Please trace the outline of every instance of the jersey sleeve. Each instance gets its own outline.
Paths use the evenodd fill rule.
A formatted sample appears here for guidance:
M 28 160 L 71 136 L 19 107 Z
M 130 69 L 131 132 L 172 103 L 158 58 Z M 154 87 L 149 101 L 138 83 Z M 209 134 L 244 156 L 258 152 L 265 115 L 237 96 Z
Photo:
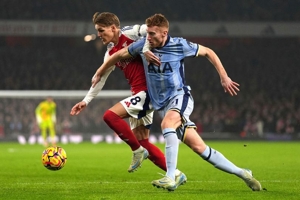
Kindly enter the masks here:
M 196 57 L 198 55 L 199 45 L 196 43 L 194 43 L 182 38 L 179 39 L 181 40 L 179 40 L 183 47 L 184 56 L 187 57 Z
M 105 84 L 106 81 L 111 72 L 115 69 L 115 66 L 111 66 L 105 73 L 101 78 L 101 80 L 96 84 L 94 88 L 92 86 L 89 90 L 87 94 L 82 101 L 84 101 L 86 104 L 87 105 L 91 102 L 93 98 L 97 96 L 97 95 L 102 89 Z M 104 62 L 109 56 L 108 51 L 107 51 L 104 58 Z
M 101 80 L 96 84 L 94 88 L 92 86 L 89 90 L 87 94 L 82 101 L 84 101 L 86 104 L 87 105 L 91 102 L 93 98 L 97 96 L 97 95 L 102 89 L 105 84 L 106 81 L 111 72 L 113 71 L 114 67 L 113 65 L 111 68 L 109 68 L 101 78 Z
M 135 42 L 134 42 L 128 46 L 128 51 L 130 55 L 134 57 L 140 54 L 140 52 L 141 54 L 145 43 L 145 40 L 147 39 L 143 38 L 142 39 Z
M 146 28 L 147 30 L 147 26 L 144 24 L 142 25 L 138 25 L 126 26 L 121 29 L 122 33 L 128 37 L 129 38 L 135 41 L 141 38 L 141 37 L 145 37 L 147 35 Z

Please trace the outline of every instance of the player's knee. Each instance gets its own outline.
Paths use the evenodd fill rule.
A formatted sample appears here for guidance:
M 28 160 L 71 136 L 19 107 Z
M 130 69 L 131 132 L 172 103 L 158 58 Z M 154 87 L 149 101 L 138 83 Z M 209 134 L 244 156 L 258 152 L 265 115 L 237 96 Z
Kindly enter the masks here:
M 103 118 L 103 120 L 107 123 L 112 122 L 117 115 L 111 111 L 109 110 L 108 110 L 104 113 Z
M 182 124 L 181 118 L 176 112 L 176 115 L 169 115 L 164 118 L 161 123 L 161 126 L 162 130 L 166 128 L 172 128 L 176 129 L 178 127 Z
M 162 131 L 163 129 L 172 127 L 172 121 L 168 119 L 164 118 L 161 123 L 161 127 Z

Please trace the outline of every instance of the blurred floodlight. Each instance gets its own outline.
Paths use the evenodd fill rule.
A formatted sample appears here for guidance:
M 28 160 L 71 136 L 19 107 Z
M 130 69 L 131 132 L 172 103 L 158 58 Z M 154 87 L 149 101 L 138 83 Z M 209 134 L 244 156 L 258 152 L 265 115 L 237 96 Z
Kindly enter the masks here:
M 85 43 L 86 42 L 90 42 L 91 40 L 95 40 L 96 39 L 96 35 L 94 34 L 90 34 L 92 35 L 86 35 L 84 38 Z
M 92 40 L 92 36 L 91 35 L 87 35 L 84 37 L 84 41 L 87 42 L 91 41 Z

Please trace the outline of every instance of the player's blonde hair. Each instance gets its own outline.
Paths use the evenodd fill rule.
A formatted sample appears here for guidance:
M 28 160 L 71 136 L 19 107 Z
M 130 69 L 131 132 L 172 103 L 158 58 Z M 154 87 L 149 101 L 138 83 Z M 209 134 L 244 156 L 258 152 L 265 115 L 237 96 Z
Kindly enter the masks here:
M 169 22 L 165 16 L 161 14 L 155 14 L 153 15 L 148 18 L 147 18 L 145 22 L 148 27 L 156 26 L 160 27 L 164 27 L 168 29 L 169 29 Z
M 119 28 L 120 28 L 120 21 L 118 17 L 114 14 L 109 12 L 101 12 L 103 13 L 96 12 L 93 16 L 92 20 L 94 24 L 100 24 L 105 26 L 105 27 L 109 26 L 114 25 Z

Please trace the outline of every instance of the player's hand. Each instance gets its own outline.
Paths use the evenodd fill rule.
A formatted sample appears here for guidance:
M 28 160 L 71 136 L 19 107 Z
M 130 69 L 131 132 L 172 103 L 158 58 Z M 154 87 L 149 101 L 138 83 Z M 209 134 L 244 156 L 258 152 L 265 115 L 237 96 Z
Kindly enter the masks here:
M 224 89 L 225 93 L 227 92 L 232 96 L 237 95 L 237 92 L 240 91 L 238 87 L 239 85 L 239 84 L 233 81 L 228 77 L 224 77 L 226 78 L 221 79 L 221 84 Z
M 149 65 L 151 63 L 157 66 L 160 66 L 161 63 L 160 60 L 152 51 L 148 50 L 149 51 L 144 52 L 144 55 L 145 57 L 148 62 Z
M 97 75 L 97 72 L 93 77 L 91 81 L 93 89 L 95 87 L 98 82 L 99 82 L 101 78 L 100 75 Z
M 77 115 L 86 107 L 86 103 L 83 101 L 80 102 L 73 106 L 73 107 L 70 112 L 71 115 Z

